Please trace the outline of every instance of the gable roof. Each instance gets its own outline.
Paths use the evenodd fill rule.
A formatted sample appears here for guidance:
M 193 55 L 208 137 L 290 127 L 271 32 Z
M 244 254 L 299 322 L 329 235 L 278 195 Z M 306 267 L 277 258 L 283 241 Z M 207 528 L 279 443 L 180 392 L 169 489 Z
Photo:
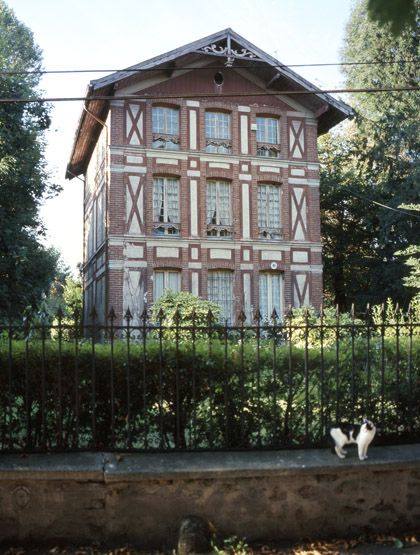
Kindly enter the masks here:
M 125 84 L 129 84 L 134 80 L 141 81 L 160 70 L 166 70 L 170 74 L 177 69 L 189 67 L 201 59 L 206 59 L 210 62 L 212 58 L 225 59 L 225 66 L 236 69 L 245 68 L 256 74 L 265 84 L 265 88 L 271 93 L 286 91 L 297 91 L 289 96 L 314 113 L 318 120 L 318 133 L 323 134 L 335 125 L 353 114 L 352 109 L 343 102 L 332 97 L 265 52 L 260 49 L 232 30 L 228 28 L 163 54 L 91 82 L 88 87 L 84 106 L 76 132 L 71 155 L 65 176 L 70 179 L 85 171 L 102 127 L 100 122 L 104 120 L 108 111 L 110 98 L 115 96 L 115 90 Z

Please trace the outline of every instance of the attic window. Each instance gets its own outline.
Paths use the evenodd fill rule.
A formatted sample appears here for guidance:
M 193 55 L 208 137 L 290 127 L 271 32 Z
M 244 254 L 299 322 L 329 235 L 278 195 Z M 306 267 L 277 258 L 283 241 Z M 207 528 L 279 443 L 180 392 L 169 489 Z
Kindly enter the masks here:
M 224 77 L 222 73 L 221 72 L 217 72 L 214 77 L 214 81 L 216 85 L 220 86 L 223 85 L 224 81 Z

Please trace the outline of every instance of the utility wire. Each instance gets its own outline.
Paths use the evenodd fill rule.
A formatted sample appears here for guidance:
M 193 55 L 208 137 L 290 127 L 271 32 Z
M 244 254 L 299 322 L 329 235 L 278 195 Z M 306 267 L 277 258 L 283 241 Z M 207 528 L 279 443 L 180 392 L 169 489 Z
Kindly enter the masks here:
M 162 100 L 185 99 L 210 98 L 218 99 L 232 97 L 257 97 L 285 95 L 289 96 L 294 95 L 359 93 L 381 93 L 404 92 L 420 92 L 420 87 L 414 87 L 403 86 L 399 87 L 361 88 L 343 89 L 327 89 L 305 90 L 281 90 L 273 92 L 259 92 L 245 93 L 241 92 L 227 93 L 215 93 L 177 94 L 166 94 L 158 95 L 154 94 L 132 95 L 98 95 L 74 97 L 60 97 L 40 98 L 28 97 L 20 98 L 16 97 L 4 98 L 0 98 L 0 103 L 33 103 L 56 102 L 83 101 L 139 100 Z
M 11 75 L 50 74 L 63 74 L 86 73 L 106 73 L 129 72 L 136 73 L 152 71 L 165 71 L 165 69 L 180 70 L 204 70 L 213 69 L 217 70 L 236 69 L 256 69 L 255 65 L 240 65 L 228 67 L 214 66 L 195 67 L 185 66 L 177 66 L 166 68 L 159 67 L 143 68 L 105 69 L 80 69 L 58 70 L 22 70 L 18 71 L 10 70 L 0 70 L 0 75 Z M 296 64 L 288 64 L 270 65 L 270 67 L 281 69 L 301 67 L 323 67 L 346 66 L 377 65 L 389 65 L 411 63 L 419 63 L 419 59 L 410 59 L 406 60 L 396 60 L 388 61 L 384 60 L 378 61 L 378 60 L 359 62 L 342 62 L 320 63 Z
M 363 195 L 358 194 L 354 190 L 350 189 L 349 188 L 350 193 L 355 196 L 362 200 L 367 201 L 386 209 L 402 214 L 406 216 L 412 217 L 416 219 L 420 220 L 420 216 L 417 215 L 398 208 L 396 208 L 383 204 Z

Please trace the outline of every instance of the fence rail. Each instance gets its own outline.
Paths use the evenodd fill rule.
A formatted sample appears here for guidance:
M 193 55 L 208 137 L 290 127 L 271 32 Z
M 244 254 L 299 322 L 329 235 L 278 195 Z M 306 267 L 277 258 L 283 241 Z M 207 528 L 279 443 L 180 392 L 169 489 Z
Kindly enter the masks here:
M 297 318 L 290 313 L 280 322 L 274 313 L 271 322 L 263 322 L 258 314 L 252 326 L 242 317 L 238 326 L 220 325 L 209 316 L 200 322 L 193 314 L 187 321 L 175 313 L 172 325 L 165 325 L 164 314 L 154 323 L 143 313 L 140 325 L 133 325 L 129 311 L 122 325 L 118 325 L 112 312 L 105 325 L 95 321 L 95 313 L 89 325 L 67 321 L 60 313 L 54 323 L 41 318 L 0 326 L 0 451 L 15 452 L 87 450 L 123 450 L 148 451 L 284 448 L 322 446 L 330 426 L 337 421 L 358 421 L 367 416 L 378 425 L 378 442 L 406 442 L 418 439 L 420 432 L 420 323 L 412 314 L 399 314 L 388 322 L 383 313 L 359 319 L 340 315 L 316 317 L 309 312 Z

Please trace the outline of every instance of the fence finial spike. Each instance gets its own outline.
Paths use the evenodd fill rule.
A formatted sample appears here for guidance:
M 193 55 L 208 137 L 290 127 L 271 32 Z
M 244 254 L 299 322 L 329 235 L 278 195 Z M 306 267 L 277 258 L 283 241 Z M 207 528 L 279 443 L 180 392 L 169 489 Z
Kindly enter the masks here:
M 116 318 L 116 314 L 114 309 L 112 306 L 108 314 L 109 321 L 110 319 L 111 321 L 111 322 Z
M 95 306 L 93 306 L 91 310 L 89 315 L 92 320 L 95 320 L 97 317 L 98 316 Z
M 275 307 L 274 309 L 273 307 L 273 310 L 271 314 L 271 321 L 272 319 L 275 323 L 278 318 L 279 318 L 278 314 Z
M 145 324 L 148 319 L 148 312 L 147 307 L 144 307 L 144 308 L 140 316 L 141 319 L 143 323 L 144 326 Z
M 254 319 L 257 323 L 259 326 L 262 319 L 262 315 L 260 310 L 259 307 L 258 307 L 255 312 Z
M 156 316 L 159 323 L 162 323 L 165 317 L 165 313 L 161 307 L 159 311 L 158 312 L 157 316 Z
M 246 314 L 245 314 L 244 310 L 241 310 L 238 315 L 238 322 L 243 326 L 247 318 Z
M 214 321 L 214 315 L 210 308 L 207 313 L 207 321 L 210 326 L 213 321 Z
M 124 318 L 127 322 L 127 324 L 128 326 L 130 321 L 133 317 L 132 314 L 129 307 L 128 307 L 125 313 Z

